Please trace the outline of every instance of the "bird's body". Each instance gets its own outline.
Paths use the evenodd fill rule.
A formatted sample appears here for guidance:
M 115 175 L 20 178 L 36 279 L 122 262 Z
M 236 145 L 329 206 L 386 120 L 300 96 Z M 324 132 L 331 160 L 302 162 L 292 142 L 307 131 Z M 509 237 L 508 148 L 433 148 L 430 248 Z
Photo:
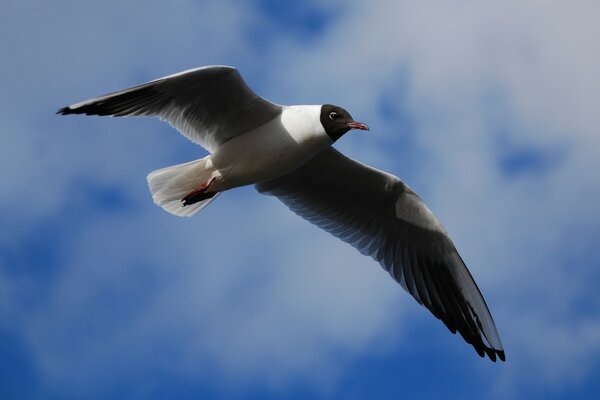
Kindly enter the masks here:
M 72 105 L 59 110 L 59 114 L 76 114 L 122 116 L 156 116 L 170 123 L 191 140 L 207 149 L 211 154 L 201 159 L 153 171 L 147 177 L 154 201 L 168 212 L 180 216 L 193 216 L 223 192 L 239 186 L 254 184 L 259 192 L 276 196 L 294 212 L 378 261 L 418 302 L 426 307 L 454 333 L 458 331 L 468 343 L 472 344 L 480 356 L 504 360 L 504 352 L 493 319 L 477 286 L 442 225 L 416 194 L 398 178 L 350 159 L 333 149 L 331 145 L 351 129 L 369 130 L 365 124 L 354 121 L 346 110 L 333 105 L 279 106 L 257 96 L 245 83 L 235 68 L 216 66 L 186 71 L 131 88 Z
M 208 163 L 216 171 L 217 177 L 212 186 L 215 191 L 222 191 L 245 185 L 253 184 L 279 177 L 295 170 L 319 153 L 329 147 L 333 142 L 318 121 L 321 106 L 291 106 L 283 108 L 282 113 L 270 121 L 250 131 L 246 134 L 236 137 L 226 142 L 208 157 Z

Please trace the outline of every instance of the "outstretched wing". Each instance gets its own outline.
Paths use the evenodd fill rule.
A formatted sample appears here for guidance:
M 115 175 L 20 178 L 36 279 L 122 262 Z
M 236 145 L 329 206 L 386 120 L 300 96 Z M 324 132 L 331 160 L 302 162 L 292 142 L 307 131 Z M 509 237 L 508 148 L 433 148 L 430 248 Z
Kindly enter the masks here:
M 466 341 L 471 344 L 482 358 L 485 353 L 494 362 L 497 357 L 504 361 L 505 354 L 491 314 L 475 282 L 446 232 L 437 219 L 416 194 L 397 177 L 364 165 L 345 156 L 332 148 L 325 151 L 291 174 L 256 185 L 258 191 L 276 196 L 295 213 L 358 249 L 361 253 L 372 257 L 421 304 L 426 307 L 454 333 L 459 332 Z
M 168 122 L 191 140 L 212 152 L 222 144 L 233 137 L 240 135 L 272 119 L 281 113 L 281 107 L 259 97 L 246 85 L 236 68 L 222 66 L 210 66 L 190 70 L 158 79 L 141 85 L 85 101 L 60 109 L 59 114 L 79 114 L 109 116 L 156 116 Z

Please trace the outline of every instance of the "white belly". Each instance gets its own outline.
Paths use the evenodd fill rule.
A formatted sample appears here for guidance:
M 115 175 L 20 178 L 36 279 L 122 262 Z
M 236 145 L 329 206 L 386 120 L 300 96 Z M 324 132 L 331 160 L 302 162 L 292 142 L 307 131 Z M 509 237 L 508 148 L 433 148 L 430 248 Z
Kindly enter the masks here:
M 332 141 L 324 132 L 304 130 L 290 129 L 279 117 L 272 121 L 252 131 L 232 139 L 225 143 L 211 155 L 207 167 L 214 168 L 216 180 L 211 186 L 211 190 L 222 191 L 236 187 L 260 182 L 278 177 L 291 172 L 331 145 Z

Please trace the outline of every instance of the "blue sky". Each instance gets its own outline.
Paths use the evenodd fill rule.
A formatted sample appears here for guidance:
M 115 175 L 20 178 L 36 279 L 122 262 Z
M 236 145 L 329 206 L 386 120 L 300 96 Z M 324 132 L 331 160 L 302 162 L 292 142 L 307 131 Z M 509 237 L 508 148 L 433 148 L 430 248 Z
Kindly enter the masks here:
M 0 398 L 68 399 L 73 398 L 357 399 L 415 398 L 587 399 L 600 396 L 600 268 L 599 114 L 600 102 L 599 2 L 570 3 L 510 0 L 485 2 L 329 1 L 188 1 L 20 2 L 3 0 L 0 20 L 1 121 L 0 252 Z M 445 225 L 488 301 L 506 350 L 507 363 L 487 362 L 413 301 L 376 263 L 292 214 L 276 200 L 244 187 L 225 194 L 192 220 L 173 217 L 152 204 L 144 176 L 151 170 L 201 157 L 206 153 L 159 120 L 61 117 L 53 113 L 62 106 L 193 67 L 214 64 L 235 65 L 258 94 L 279 104 L 340 104 L 372 128 L 368 135 L 347 135 L 335 146 L 353 157 L 400 176 L 423 197 Z

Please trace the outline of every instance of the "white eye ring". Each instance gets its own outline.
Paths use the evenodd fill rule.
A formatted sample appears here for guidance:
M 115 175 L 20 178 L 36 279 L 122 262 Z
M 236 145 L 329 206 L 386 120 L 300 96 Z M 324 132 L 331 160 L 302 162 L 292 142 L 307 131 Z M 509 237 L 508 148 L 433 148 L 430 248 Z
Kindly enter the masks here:
M 330 112 L 329 115 L 328 114 L 330 120 L 336 120 L 338 117 L 339 116 L 338 113 L 334 112 Z

